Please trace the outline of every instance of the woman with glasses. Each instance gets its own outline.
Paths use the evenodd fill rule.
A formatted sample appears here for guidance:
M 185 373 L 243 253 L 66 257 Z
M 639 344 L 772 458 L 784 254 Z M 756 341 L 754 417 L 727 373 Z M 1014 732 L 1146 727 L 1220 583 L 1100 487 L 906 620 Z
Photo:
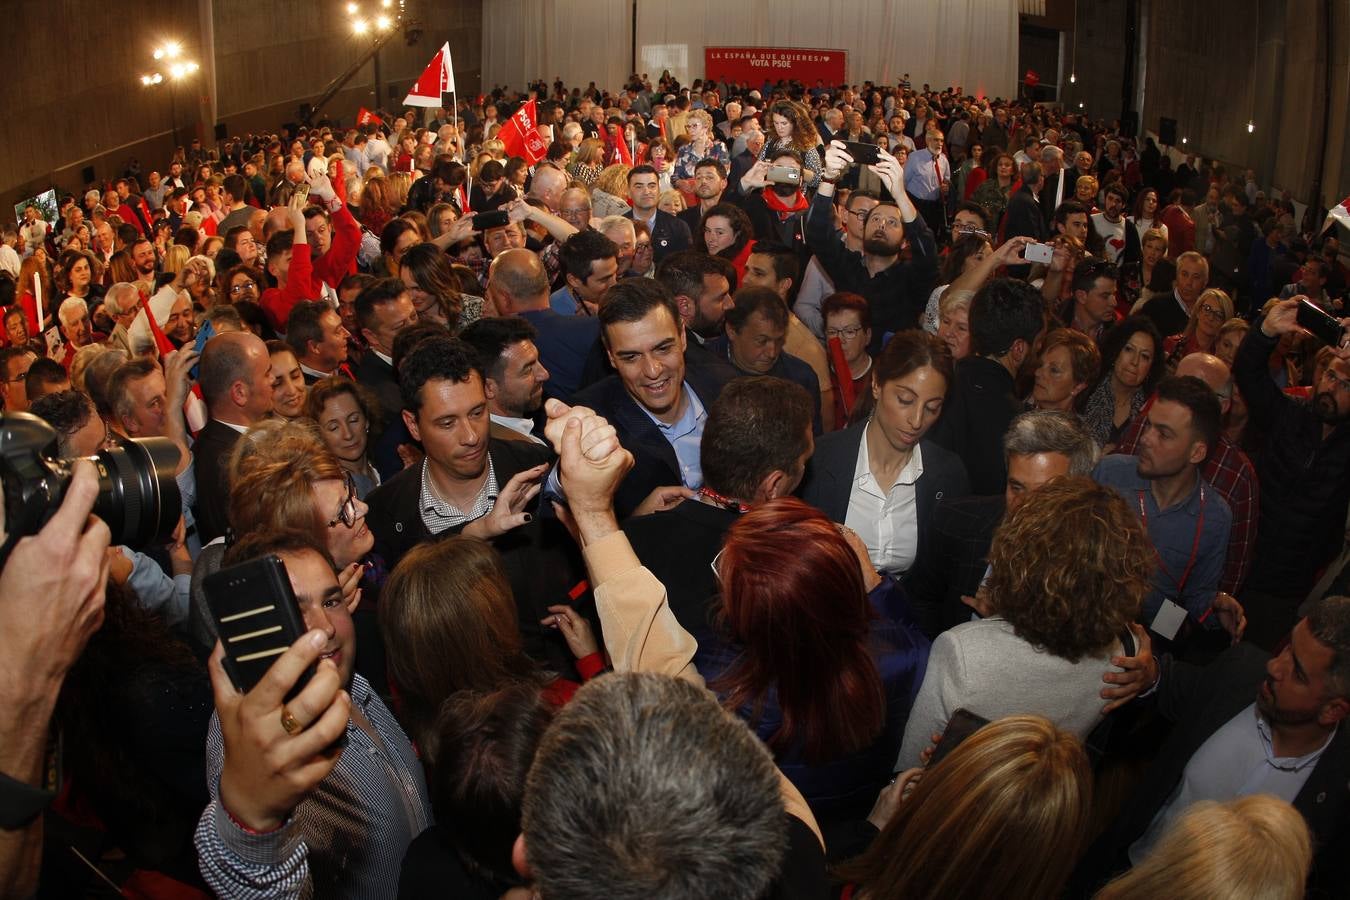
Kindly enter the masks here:
M 821 311 L 825 324 L 824 334 L 826 338 L 835 406 L 834 421 L 840 429 L 866 419 L 872 408 L 873 359 L 868 351 L 871 339 L 871 324 L 870 311 L 865 298 L 851 292 L 835 292 L 822 301 Z M 836 341 L 839 346 L 839 352 L 843 357 L 851 390 L 845 389 L 834 347 Z
M 363 499 L 381 483 L 381 477 L 369 459 L 372 425 L 378 426 L 381 420 L 374 397 L 362 386 L 343 376 L 332 376 L 311 384 L 305 404 L 305 415 L 318 424 L 320 436 L 353 481 L 357 497 Z
M 357 496 L 355 481 L 325 445 L 311 421 L 302 418 L 294 421 L 269 420 L 251 428 L 237 445 L 229 465 L 231 489 L 228 514 L 232 535 L 298 530 L 312 535 L 328 550 L 345 597 L 361 589 L 363 601 L 353 617 L 361 650 L 356 668 L 383 694 L 387 694 L 384 651 L 376 619 L 376 596 L 384 575 L 382 563 L 370 555 L 375 539 L 366 524 L 367 505 Z M 202 550 L 207 562 L 198 561 L 198 571 L 210 572 L 217 568 L 225 546 L 213 544 Z
M 1225 292 L 1216 288 L 1210 288 L 1203 292 L 1192 307 L 1187 325 L 1181 333 L 1167 337 L 1164 342 L 1167 370 L 1172 373 L 1182 358 L 1194 352 L 1214 353 L 1223 324 L 1234 316 L 1233 302 Z
M 245 265 L 238 265 L 226 272 L 220 280 L 221 295 L 224 302 L 234 304 L 243 301 L 257 303 L 260 297 L 262 278 L 261 273 L 255 268 Z

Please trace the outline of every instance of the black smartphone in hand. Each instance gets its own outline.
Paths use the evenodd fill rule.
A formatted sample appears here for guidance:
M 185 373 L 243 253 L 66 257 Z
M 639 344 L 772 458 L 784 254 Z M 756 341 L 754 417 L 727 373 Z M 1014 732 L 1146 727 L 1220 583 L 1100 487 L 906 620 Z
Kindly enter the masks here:
M 491 228 L 502 227 L 510 223 L 508 211 L 498 209 L 485 212 L 476 213 L 472 218 L 472 226 L 475 231 L 484 231 Z
M 847 152 L 857 165 L 873 165 L 880 162 L 880 148 L 877 144 L 861 142 L 842 141 Z
M 276 555 L 269 555 L 237 565 L 223 568 L 205 578 L 202 586 L 216 631 L 225 651 L 224 668 L 238 690 L 246 694 L 256 686 L 277 659 L 307 631 L 284 564 Z M 306 671 L 287 695 L 288 700 L 298 694 L 308 682 L 312 671 Z
M 1340 321 L 1306 299 L 1300 299 L 1297 310 L 1297 323 L 1315 336 L 1325 344 L 1334 348 L 1339 347 L 1344 339 L 1344 330 Z
M 990 721 L 961 707 L 954 712 L 940 740 L 931 756 L 926 768 L 930 769 L 948 755 L 962 742 Z

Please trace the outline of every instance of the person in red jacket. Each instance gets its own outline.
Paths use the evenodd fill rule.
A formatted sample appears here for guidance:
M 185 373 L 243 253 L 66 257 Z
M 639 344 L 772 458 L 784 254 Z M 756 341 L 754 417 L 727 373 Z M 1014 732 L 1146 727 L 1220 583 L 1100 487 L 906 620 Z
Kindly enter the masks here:
M 313 278 L 330 289 L 334 297 L 343 279 L 357 271 L 355 267 L 362 236 L 361 227 L 346 205 L 342 167 L 340 163 L 335 163 L 334 182 L 326 175 L 311 177 L 310 206 L 305 209 L 305 225 L 313 266 Z
M 286 208 L 291 229 L 277 232 L 267 242 L 267 272 L 272 285 L 265 290 L 261 299 L 261 305 L 270 325 L 279 332 L 283 332 L 291 310 L 299 301 L 320 299 L 322 284 L 314 275 L 302 208 L 303 198 L 297 198 Z

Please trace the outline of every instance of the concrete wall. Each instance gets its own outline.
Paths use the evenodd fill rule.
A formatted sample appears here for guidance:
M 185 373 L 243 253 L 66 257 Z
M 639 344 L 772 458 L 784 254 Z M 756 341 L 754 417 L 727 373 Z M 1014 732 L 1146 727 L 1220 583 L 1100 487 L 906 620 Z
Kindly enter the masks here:
M 0 220 L 12 218 L 12 204 L 50 187 L 73 192 L 84 188 L 81 169 L 93 165 L 96 179 L 115 177 L 135 157 L 145 170 L 164 166 L 172 152 L 171 89 L 181 144 L 196 133 L 212 144 L 215 124 L 223 121 L 231 135 L 276 127 L 295 120 L 299 104 L 316 99 L 333 78 L 349 67 L 369 43 L 353 34 L 342 0 L 137 0 L 133 7 L 90 0 L 3 4 L 10 52 L 6 55 L 19 75 L 6 93 L 7 140 L 0 142 Z M 399 101 L 442 42 L 450 42 L 459 92 L 476 94 L 480 89 L 482 0 L 405 0 L 405 17 L 422 22 L 422 37 L 413 48 L 397 35 L 380 51 L 383 82 L 398 89 Z M 139 78 L 157 67 L 151 55 L 156 44 L 171 37 L 182 41 L 187 54 L 203 66 L 198 74 L 170 88 L 168 80 L 155 88 L 143 88 Z M 349 122 L 360 105 L 374 108 L 374 66 L 368 62 L 323 110 Z M 379 0 L 359 0 L 362 6 L 374 10 Z

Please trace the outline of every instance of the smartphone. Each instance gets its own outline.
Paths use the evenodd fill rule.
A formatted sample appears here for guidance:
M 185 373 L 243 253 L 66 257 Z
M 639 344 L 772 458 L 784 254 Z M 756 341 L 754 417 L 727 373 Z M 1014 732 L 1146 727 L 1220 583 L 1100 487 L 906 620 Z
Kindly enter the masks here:
M 1052 245 L 1045 243 L 1032 243 L 1025 246 L 1023 253 L 1024 258 L 1027 262 L 1038 263 L 1049 265 L 1052 261 L 1053 255 L 1053 249 Z
M 510 223 L 508 211 L 498 209 L 485 212 L 477 213 L 472 217 L 472 228 L 476 231 L 484 231 L 491 228 L 501 227 Z
M 260 681 L 274 662 L 307 631 L 283 562 L 274 554 L 222 569 L 203 579 L 203 590 L 216 631 L 225 651 L 224 668 L 238 690 L 247 693 Z M 306 671 L 287 695 L 287 701 L 299 693 L 308 681 L 311 673 Z
M 954 712 L 939 742 L 935 748 L 927 766 L 929 770 L 967 738 L 990 721 L 961 707 Z
M 765 177 L 769 183 L 799 185 L 801 182 L 801 173 L 796 168 L 789 166 L 771 166 Z
M 207 342 L 216 333 L 212 322 L 207 320 L 198 331 L 194 345 L 195 352 L 200 356 Z M 189 373 L 190 378 L 195 382 L 198 378 L 200 363 L 193 366 Z
M 1314 335 L 1325 344 L 1332 347 L 1339 347 L 1344 337 L 1344 331 L 1340 321 L 1306 299 L 1300 299 L 1297 310 L 1297 323 Z
M 880 160 L 880 147 L 875 144 L 860 142 L 842 141 L 847 152 L 857 165 L 866 165 L 877 164 Z
M 300 197 L 302 201 L 307 199 L 310 191 L 310 186 L 307 182 L 303 182 L 295 186 L 294 192 L 294 196 Z

